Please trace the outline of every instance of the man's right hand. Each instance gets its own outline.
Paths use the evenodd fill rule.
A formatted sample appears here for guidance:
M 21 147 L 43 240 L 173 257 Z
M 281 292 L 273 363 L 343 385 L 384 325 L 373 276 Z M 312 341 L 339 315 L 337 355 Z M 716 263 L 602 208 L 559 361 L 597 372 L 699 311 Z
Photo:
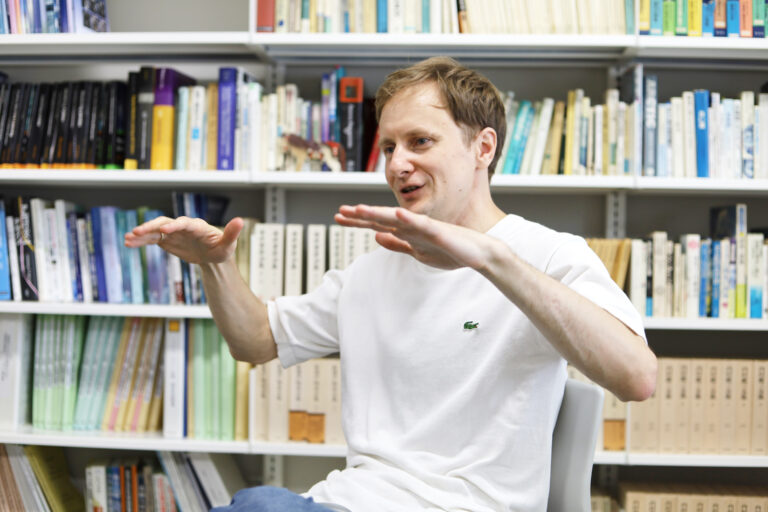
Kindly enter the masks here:
M 133 248 L 154 244 L 190 263 L 202 264 L 224 262 L 232 256 L 235 250 L 238 236 L 243 228 L 244 222 L 239 216 L 231 220 L 225 227 L 223 231 L 198 218 L 180 217 L 176 219 L 171 219 L 167 217 L 158 217 L 136 227 L 132 231 L 125 234 L 125 246 Z

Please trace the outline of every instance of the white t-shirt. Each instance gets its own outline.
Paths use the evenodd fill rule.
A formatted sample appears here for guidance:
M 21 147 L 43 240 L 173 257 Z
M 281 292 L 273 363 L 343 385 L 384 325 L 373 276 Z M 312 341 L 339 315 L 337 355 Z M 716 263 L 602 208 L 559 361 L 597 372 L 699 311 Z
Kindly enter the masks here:
M 343 427 L 348 444 L 347 469 L 333 472 L 306 493 L 317 501 L 340 504 L 355 512 L 428 510 L 515 511 L 545 511 L 548 492 L 552 434 L 566 380 L 565 362 L 525 315 L 480 273 L 470 269 L 446 271 L 420 264 L 414 258 L 380 248 L 359 258 L 344 271 L 329 271 L 318 289 L 304 296 L 280 298 L 268 305 L 270 324 L 277 344 L 280 361 L 286 366 L 339 351 L 342 368 Z M 643 336 L 641 317 L 582 238 L 558 232 L 510 214 L 487 232 L 507 243 L 522 259 L 593 301 Z

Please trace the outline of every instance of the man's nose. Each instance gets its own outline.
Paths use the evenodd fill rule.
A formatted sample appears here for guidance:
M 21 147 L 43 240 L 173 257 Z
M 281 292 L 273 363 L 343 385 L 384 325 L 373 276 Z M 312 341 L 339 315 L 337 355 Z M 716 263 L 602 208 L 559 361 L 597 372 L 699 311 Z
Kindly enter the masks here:
M 412 172 L 414 168 L 412 160 L 412 153 L 401 146 L 394 147 L 394 149 L 390 158 L 389 170 L 399 176 Z

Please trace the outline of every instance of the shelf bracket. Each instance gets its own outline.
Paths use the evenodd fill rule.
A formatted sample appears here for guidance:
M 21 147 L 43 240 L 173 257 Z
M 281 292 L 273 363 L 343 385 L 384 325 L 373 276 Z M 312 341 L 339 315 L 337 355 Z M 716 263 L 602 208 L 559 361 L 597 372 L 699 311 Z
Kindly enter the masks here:
M 626 191 L 612 191 L 607 194 L 606 199 L 606 223 L 605 236 L 608 238 L 622 238 L 626 237 Z
M 266 191 L 265 212 L 264 216 L 265 222 L 276 223 L 286 223 L 286 209 L 285 188 L 273 186 L 267 186 Z

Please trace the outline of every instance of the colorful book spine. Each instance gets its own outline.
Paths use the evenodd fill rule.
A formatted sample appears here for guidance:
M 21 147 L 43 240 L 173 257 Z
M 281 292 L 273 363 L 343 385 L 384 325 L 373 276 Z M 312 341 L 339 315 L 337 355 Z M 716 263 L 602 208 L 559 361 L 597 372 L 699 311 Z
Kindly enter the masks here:
M 678 0 L 676 4 L 675 29 L 675 34 L 679 36 L 688 36 L 688 0 Z
M 663 4 L 662 0 L 650 0 L 650 21 L 649 25 L 650 27 L 649 34 L 659 36 L 663 34 Z
M 715 0 L 703 0 L 702 7 L 702 36 L 707 37 L 712 37 L 715 35 L 714 31 L 715 9 Z
M 639 7 L 638 26 L 640 35 L 650 35 L 651 4 L 651 0 L 640 0 Z
M 753 0 L 752 7 L 753 12 L 752 33 L 754 38 L 765 38 L 766 3 L 762 0 Z
M 753 38 L 753 0 L 740 0 L 740 29 L 739 33 L 742 38 Z
M 715 0 L 714 17 L 714 33 L 715 37 L 727 37 L 727 0 Z
M 697 177 L 706 178 L 710 176 L 709 163 L 709 132 L 708 119 L 709 97 L 709 91 L 700 89 L 694 92 L 695 129 L 696 139 L 696 155 Z
M 727 0 L 726 9 L 726 21 L 727 37 L 740 37 L 740 5 L 739 0 Z
M 387 23 L 388 17 L 387 4 L 387 0 L 376 0 L 376 31 L 379 33 L 388 33 L 388 28 Z
M 702 33 L 702 0 L 688 0 L 688 36 L 695 37 L 701 37 Z
M 645 88 L 644 95 L 644 133 L 643 176 L 655 176 L 657 167 L 656 157 L 657 127 L 657 96 L 658 78 L 654 75 L 646 75 L 644 78 L 644 84 Z
M 187 85 L 194 85 L 195 81 L 191 78 L 171 68 L 161 67 L 155 71 L 154 106 L 152 112 L 152 140 L 150 168 L 157 170 L 165 170 L 172 169 L 174 165 L 173 155 L 174 149 L 175 115 L 175 101 L 178 88 Z
M 702 239 L 700 249 L 700 277 L 699 302 L 699 317 L 708 317 L 710 313 L 712 277 L 711 270 L 711 239 Z
M 676 4 L 675 0 L 664 0 L 662 4 L 662 34 L 665 36 L 675 36 L 675 31 Z
M 340 80 L 339 94 L 341 137 L 340 143 L 345 150 L 346 159 L 344 171 L 352 172 L 363 171 L 363 78 L 359 77 L 345 77 Z
M 5 204 L 4 199 L 0 195 L 0 301 L 8 301 L 12 299 L 11 286 L 11 280 L 9 256 L 9 249 L 14 250 L 8 246 L 8 239 L 6 231 L 6 223 Z

